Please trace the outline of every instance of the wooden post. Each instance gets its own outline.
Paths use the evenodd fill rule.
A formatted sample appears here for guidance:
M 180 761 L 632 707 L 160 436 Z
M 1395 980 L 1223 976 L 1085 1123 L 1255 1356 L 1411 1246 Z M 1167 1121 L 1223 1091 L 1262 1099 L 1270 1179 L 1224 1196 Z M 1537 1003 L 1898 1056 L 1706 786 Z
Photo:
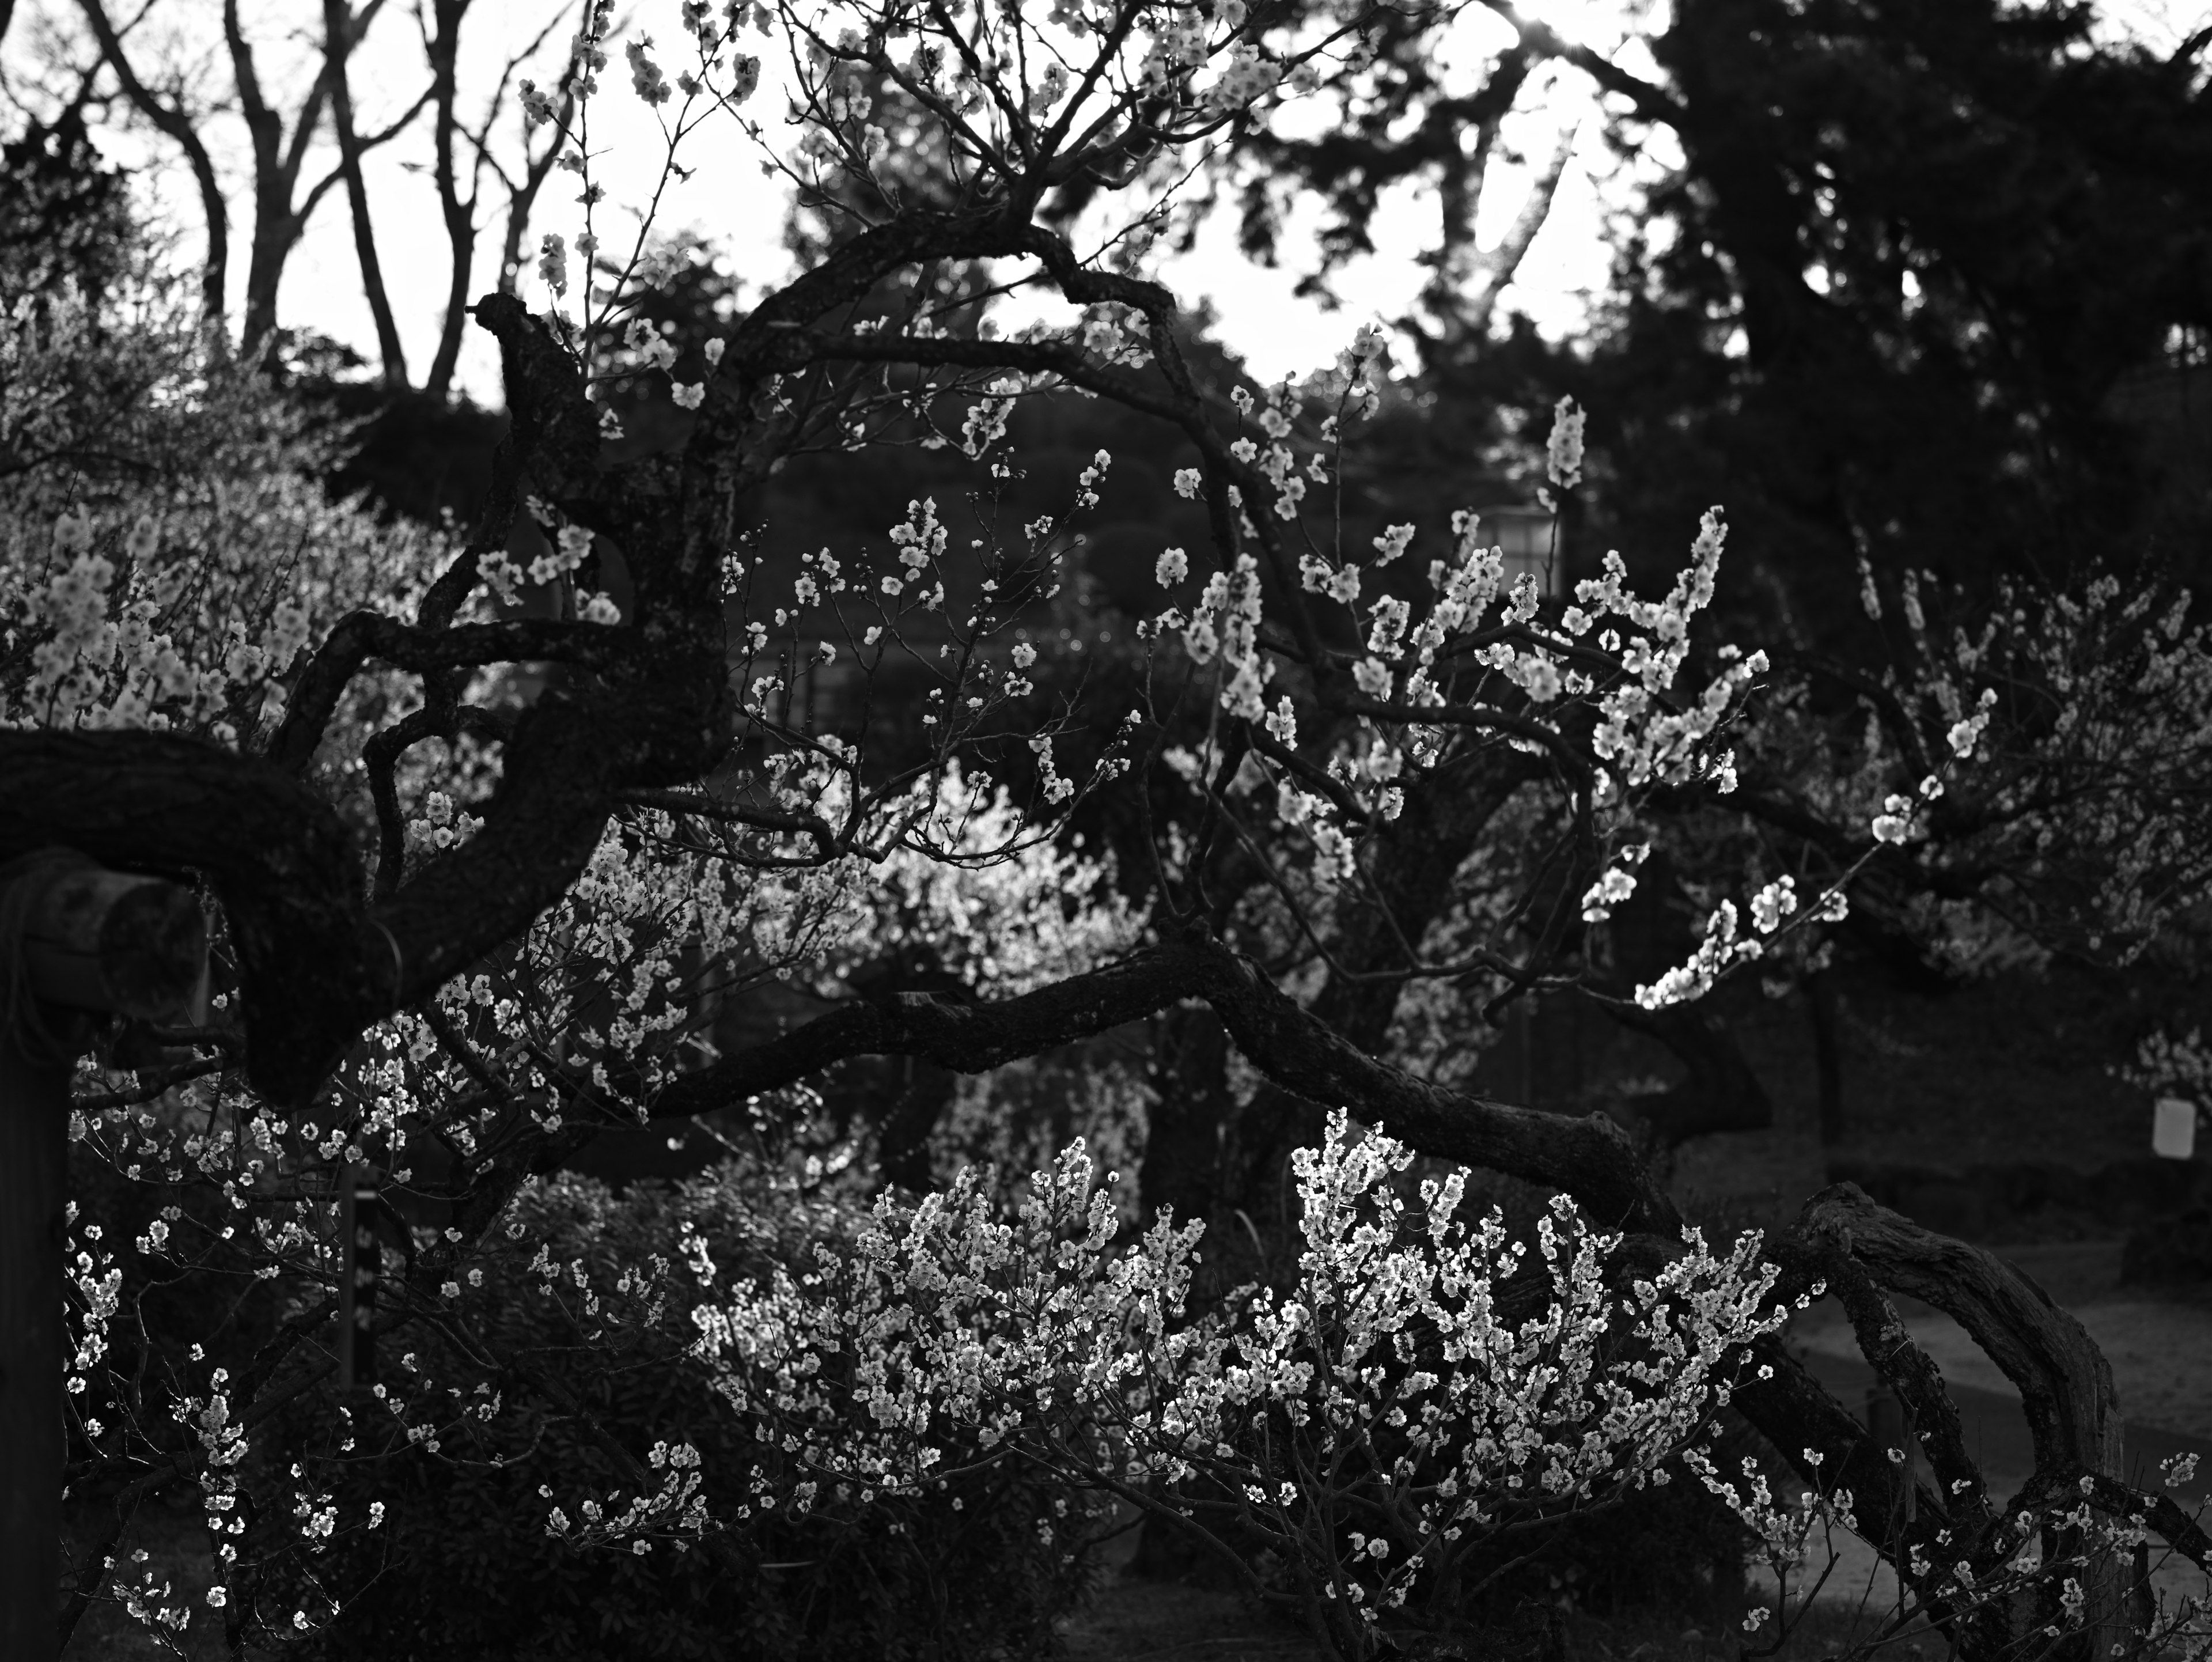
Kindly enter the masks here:
M 339 1385 L 342 1390 L 375 1385 L 377 1377 L 372 1330 L 381 1264 L 381 1249 L 373 1222 L 378 1196 L 374 1186 L 377 1169 L 364 1164 L 348 1165 L 340 1173 L 338 1196 L 338 1334 Z
M 63 1292 L 70 1076 L 103 1015 L 118 1014 L 151 1021 L 204 1020 L 208 938 L 198 900 L 190 891 L 161 880 L 108 871 L 66 849 L 46 849 L 0 866 L 0 1657 L 14 1662 L 49 1662 L 58 1654 L 61 1515 L 65 1464 Z
M 1887 1451 L 1895 1450 L 1904 1457 L 1902 1470 L 1905 1480 L 1897 1516 L 1889 1520 L 1893 1525 L 1911 1524 L 1917 1518 L 1917 1488 L 1914 1479 L 1918 1468 L 1919 1450 L 1917 1439 L 1908 1423 L 1902 1401 L 1887 1385 L 1877 1383 L 1868 1390 L 1865 1420 L 1873 1440 Z

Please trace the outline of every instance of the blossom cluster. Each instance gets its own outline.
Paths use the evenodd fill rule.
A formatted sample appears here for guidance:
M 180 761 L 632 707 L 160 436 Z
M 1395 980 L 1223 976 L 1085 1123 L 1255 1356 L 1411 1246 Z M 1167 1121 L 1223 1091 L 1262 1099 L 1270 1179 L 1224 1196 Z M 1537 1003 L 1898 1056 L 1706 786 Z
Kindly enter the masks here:
M 2130 589 L 2107 571 L 2066 591 L 2033 596 L 2011 580 L 2001 585 L 1978 632 L 1954 624 L 1946 638 L 1929 612 L 1948 597 L 1930 574 L 1905 571 L 1898 583 L 1905 651 L 1882 674 L 1903 722 L 1869 720 L 1868 760 L 1893 776 L 1973 760 L 1975 788 L 1932 832 L 1893 794 L 1874 824 L 1877 838 L 1900 845 L 1927 839 L 1917 857 L 1937 870 L 1950 862 L 2005 874 L 1983 886 L 1981 912 L 1999 921 L 1937 947 L 1969 967 L 2019 958 L 2016 937 L 2023 928 L 2045 950 L 2058 944 L 2130 962 L 2212 895 L 2201 794 L 2197 789 L 2212 727 L 2212 625 L 2189 623 L 2191 594 L 2147 583 Z M 1887 619 L 1879 583 L 1864 570 L 1863 597 L 1872 620 Z M 2003 702 L 1993 685 L 1970 699 L 1963 687 L 1972 677 L 2009 688 Z
M 1386 574 L 1419 535 L 1417 525 L 1392 525 L 1371 539 L 1371 558 L 1311 546 L 1297 562 L 1303 592 L 1343 611 L 1359 642 L 1345 664 L 1359 699 L 1352 731 L 1318 709 L 1312 721 L 1327 736 L 1313 771 L 1266 759 L 1260 777 L 1273 787 L 1276 822 L 1313 849 L 1313 873 L 1324 886 L 1354 881 L 1362 840 L 1400 813 L 1408 782 L 1488 731 L 1516 748 L 1568 758 L 1581 776 L 1575 802 L 1601 837 L 1633 849 L 1635 801 L 1650 790 L 1704 784 L 1723 794 L 1735 787 L 1734 754 L 1717 740 L 1768 663 L 1763 653 L 1719 648 L 1715 675 L 1693 699 L 1674 689 L 1689 657 L 1692 620 L 1711 604 L 1725 532 L 1717 508 L 1705 514 L 1686 569 L 1662 600 L 1644 600 L 1627 587 L 1626 563 L 1609 552 L 1599 576 L 1577 583 L 1573 604 L 1549 612 L 1526 573 L 1507 590 L 1503 549 L 1487 544 L 1476 514 L 1455 516 L 1453 557 L 1429 561 L 1426 598 Z M 1260 559 L 1243 550 L 1209 575 L 1189 611 L 1170 606 L 1141 627 L 1146 639 L 1179 641 L 1185 660 L 1211 673 L 1217 705 L 1227 716 L 1261 726 L 1285 751 L 1299 749 L 1300 709 L 1288 693 L 1267 703 L 1279 661 L 1267 639 Z M 1309 400 L 1321 399 L 1320 446 L 1341 448 L 1344 424 L 1374 411 L 1381 383 L 1379 337 L 1364 330 L 1332 371 L 1303 386 L 1286 380 L 1259 399 L 1239 388 L 1231 401 L 1260 431 L 1229 445 L 1230 456 L 1273 490 L 1276 516 L 1299 522 L 1307 482 L 1332 477 L 1322 447 L 1297 468 L 1297 429 Z M 1736 939 L 1733 913 L 1717 918 L 1702 959 L 1644 993 L 1660 1003 L 1699 995 L 1731 964 L 1758 955 L 1758 941 Z M 1633 890 L 1636 855 L 1624 853 L 1600 874 L 1583 902 L 1585 921 L 1600 922 Z M 1565 400 L 1556 416 L 1551 465 L 1565 486 L 1579 480 L 1583 413 Z M 1762 935 L 1796 905 L 1785 883 L 1756 898 Z M 1163 553 L 1156 574 L 1165 587 L 1184 581 L 1189 562 L 1182 549 Z M 1841 892 L 1830 891 L 1808 916 L 1827 921 L 1840 916 Z M 1362 589 L 1371 580 L 1384 588 L 1363 604 Z M 1196 476 L 1176 479 L 1178 490 L 1195 491 Z M 1595 719 L 1584 728 L 1576 712 L 1586 705 Z
M 1080 1141 L 1036 1174 L 1016 1223 L 993 1219 L 988 1174 L 969 1170 L 908 1213 L 884 1196 L 848 1256 L 823 1249 L 819 1275 L 742 1281 L 720 1305 L 697 1306 L 696 1353 L 734 1411 L 763 1416 L 807 1474 L 782 1500 L 803 1508 L 824 1493 L 904 1494 L 1014 1451 L 1080 1480 L 1179 1484 L 1201 1475 L 1228 1487 L 1239 1517 L 1305 1568 L 1316 1603 L 1339 1601 L 1368 1626 L 1516 1519 L 1587 1505 L 1657 1480 L 1663 1462 L 1704 1436 L 1730 1394 L 1744 1348 L 1786 1318 L 1753 1234 L 1718 1258 L 1689 1230 L 1680 1257 L 1616 1298 L 1603 1272 L 1617 1239 L 1596 1235 L 1564 1198 L 1539 1222 L 1533 1256 L 1495 1212 L 1473 1227 L 1455 1219 L 1466 1173 L 1425 1181 L 1415 1220 L 1391 1182 L 1411 1156 L 1377 1127 L 1353 1140 L 1340 1111 L 1322 1148 L 1296 1156 L 1306 1249 L 1292 1289 L 1241 1288 L 1226 1315 L 1179 1326 L 1201 1225 L 1162 1221 L 1116 1256 L 1114 1207 Z M 1394 1519 L 1346 1560 L 1340 1531 L 1370 1485 Z M 1510 1286 L 1547 1285 L 1548 1303 L 1516 1321 Z M 1201 1504 L 1182 1494 L 1165 1512 L 1200 1531 Z
M 57 377 L 99 376 L 117 352 L 136 356 L 125 368 L 156 378 L 164 396 L 100 413 L 100 447 L 139 463 L 94 483 L 44 469 L 15 475 L 0 494 L 0 726 L 170 730 L 246 748 L 280 719 L 303 651 L 348 610 L 400 611 L 419 593 L 444 551 L 443 536 L 404 524 L 386 525 L 358 502 L 332 502 L 318 473 L 331 464 L 330 447 L 265 387 L 233 385 L 241 372 L 209 359 L 203 342 L 164 358 L 161 334 L 121 346 L 99 334 L 81 309 L 67 305 L 0 320 L 0 361 L 17 379 L 0 375 L 0 441 L 87 444 L 91 435 L 62 430 L 73 401 L 58 392 L 43 411 L 17 411 L 13 401 Z M 204 454 L 190 466 L 170 423 L 196 417 Z

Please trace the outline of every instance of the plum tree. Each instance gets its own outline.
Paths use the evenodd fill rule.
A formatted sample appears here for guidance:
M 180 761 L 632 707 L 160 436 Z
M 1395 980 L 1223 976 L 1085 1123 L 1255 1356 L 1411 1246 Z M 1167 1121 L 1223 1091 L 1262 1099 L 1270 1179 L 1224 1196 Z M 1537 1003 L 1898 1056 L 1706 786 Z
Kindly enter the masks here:
M 222 1221 L 204 1245 L 258 1277 L 331 1286 L 337 1260 L 318 1231 L 335 1172 L 365 1165 L 441 1209 L 378 1303 L 378 1340 L 459 1320 L 460 1284 L 526 1184 L 616 1125 L 671 1125 L 800 1088 L 848 1058 L 896 1056 L 974 1075 L 1196 1001 L 1273 1093 L 1255 1135 L 1313 1146 L 1322 1111 L 1345 1111 L 1424 1155 L 1503 1172 L 1566 1196 L 1647 1275 L 1683 1259 L 1683 1215 L 1625 1129 L 1480 1094 L 1453 1056 L 1483 1017 L 1537 989 L 1578 988 L 1694 1045 L 1697 999 L 1729 972 L 1816 947 L 1864 880 L 1928 897 L 1971 952 L 2007 927 L 2137 945 L 2204 895 L 2202 772 L 2212 673 L 2185 599 L 2022 594 L 1977 637 L 1936 645 L 1907 593 L 1918 658 L 1866 692 L 1875 726 L 1848 760 L 1784 699 L 1759 705 L 1770 655 L 1707 638 L 1727 526 L 1708 511 L 1670 590 L 1643 599 L 1617 555 L 1562 596 L 1508 573 L 1478 516 L 1350 532 L 1333 500 L 1389 384 L 1382 334 L 1368 326 L 1312 375 L 1257 387 L 1198 378 L 1173 294 L 1148 276 L 1153 167 L 1370 64 L 1382 13 L 1076 0 L 1052 8 L 683 6 L 680 67 L 595 5 L 573 45 L 573 106 L 526 82 L 521 102 L 582 185 L 579 224 L 542 236 L 535 313 L 516 292 L 487 294 L 471 315 L 499 344 L 510 420 L 472 524 L 447 536 L 400 532 L 311 491 L 248 374 L 187 356 L 155 399 L 15 407 L 153 443 L 175 413 L 232 411 L 238 451 L 217 467 L 26 474 L 0 578 L 0 860 L 48 844 L 204 886 L 226 965 L 216 1026 L 169 1039 L 195 1053 L 129 1079 L 89 1066 L 73 1129 L 132 1178 L 195 1187 Z M 1910 1525 L 1886 1547 L 1915 1600 L 1979 1656 L 2076 1614 L 2055 1587 L 2033 1608 L 1978 1595 L 2036 1520 L 2085 1540 L 2091 1514 L 2136 1519 L 2203 1565 L 2207 1537 L 2172 1501 L 2124 1481 L 2111 1371 L 2079 1324 L 1996 1255 L 1922 1230 L 1840 1185 L 1763 1247 L 1778 1294 L 1835 1290 L 1877 1370 L 1911 1409 L 1942 1486 L 1921 1484 L 1766 1334 L 1730 1341 L 1748 1367 L 1731 1401 L 1803 1476 Z M 787 46 L 797 143 L 766 153 L 836 225 L 800 269 L 684 357 L 641 310 L 682 253 L 610 229 L 588 120 L 614 57 L 678 153 L 699 121 L 728 118 L 763 146 L 750 28 Z M 1113 456 L 1081 457 L 1056 511 L 1009 514 L 1006 429 L 1022 400 L 1072 393 L 1164 424 L 1184 453 L 1169 488 L 1203 512 L 1209 544 L 1158 550 L 1158 608 L 1113 642 L 1071 609 L 1061 583 L 1077 527 L 1115 488 Z M 80 1415 L 77 1481 L 198 1482 L 230 1563 L 244 1452 L 266 1415 L 326 1378 L 322 1298 L 276 1321 L 266 1343 L 177 1387 L 183 1439 L 120 1407 L 113 1440 Z M 1734 814 L 1796 839 L 1785 861 L 1756 842 L 1686 963 L 1608 985 L 1605 929 L 1668 824 Z M 779 548 L 751 508 L 780 466 L 902 446 L 971 466 L 967 503 L 915 496 L 873 547 Z M 1891 1290 L 1954 1314 L 2021 1388 L 2038 1470 L 2007 1508 L 1990 1502 L 1932 1364 L 1900 1334 Z M 79 309 L 16 320 L 14 350 L 58 387 L 78 357 L 130 362 Z M 981 313 L 979 264 L 1018 265 L 1064 314 L 1008 335 Z M 672 444 L 620 447 L 615 391 L 666 384 Z M 1053 218 L 1063 197 L 1117 208 L 1139 198 L 1090 256 Z M 1559 406 L 1545 460 L 1553 492 L 1578 486 L 1581 412 Z M 2100 1557 L 2082 1622 L 2100 1643 L 2121 1621 L 2116 1567 Z M 783 998 L 789 1018 L 732 1042 L 710 1011 Z M 869 981 L 864 967 L 907 948 L 932 956 L 933 983 Z M 868 714 L 902 669 L 913 721 L 891 744 Z M 509 1374 L 589 1423 L 590 1408 L 519 1354 Z M 1084 815 L 1120 803 L 1115 858 L 1074 842 Z M 607 1435 L 611 1457 L 641 1495 L 663 1468 Z M 78 1285 L 88 1330 L 112 1307 L 89 1257 Z

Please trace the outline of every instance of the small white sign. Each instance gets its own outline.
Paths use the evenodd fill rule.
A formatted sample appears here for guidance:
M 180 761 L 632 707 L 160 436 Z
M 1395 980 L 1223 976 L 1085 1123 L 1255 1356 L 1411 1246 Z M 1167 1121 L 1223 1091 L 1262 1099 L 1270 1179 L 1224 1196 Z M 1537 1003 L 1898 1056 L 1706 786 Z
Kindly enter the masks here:
M 2192 1157 L 2195 1140 L 2197 1110 L 2195 1103 L 2184 1099 L 2169 1097 L 2158 1099 L 2155 1105 L 2153 1145 L 2154 1154 L 2169 1159 L 2187 1160 Z

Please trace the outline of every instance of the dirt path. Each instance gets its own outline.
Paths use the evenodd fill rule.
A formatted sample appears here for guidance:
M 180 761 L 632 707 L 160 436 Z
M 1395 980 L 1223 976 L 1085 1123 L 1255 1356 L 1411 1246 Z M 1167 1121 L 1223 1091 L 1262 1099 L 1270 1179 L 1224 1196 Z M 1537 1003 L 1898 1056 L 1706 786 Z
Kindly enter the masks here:
M 1161 1582 L 1118 1580 L 1109 1584 L 1092 1609 L 1061 1629 L 1066 1662 L 1325 1662 L 1328 1654 L 1295 1629 L 1248 1614 L 1235 1595 Z
M 2136 1300 L 2073 1308 L 2112 1366 L 2124 1415 L 2129 1422 L 2212 1442 L 2212 1308 Z M 1907 1317 L 1906 1326 L 1951 1385 L 2016 1396 L 2010 1383 L 1954 1320 L 1937 1312 Z M 1809 1351 L 1856 1358 L 1858 1350 L 1849 1328 L 1838 1322 L 1806 1335 L 1802 1344 Z
M 2112 1365 L 2124 1415 L 2130 1426 L 2153 1428 L 2212 1444 L 2212 1300 L 2150 1297 L 2142 1289 L 2121 1287 L 2118 1242 L 1999 1249 L 2082 1323 Z M 1952 1385 L 2017 1397 L 2011 1384 L 1954 1319 L 1914 1300 L 1895 1300 L 1907 1326 Z M 1858 1360 L 1857 1346 L 1839 1308 L 1831 1300 L 1803 1313 L 1791 1329 L 1791 1343 L 1811 1355 Z

